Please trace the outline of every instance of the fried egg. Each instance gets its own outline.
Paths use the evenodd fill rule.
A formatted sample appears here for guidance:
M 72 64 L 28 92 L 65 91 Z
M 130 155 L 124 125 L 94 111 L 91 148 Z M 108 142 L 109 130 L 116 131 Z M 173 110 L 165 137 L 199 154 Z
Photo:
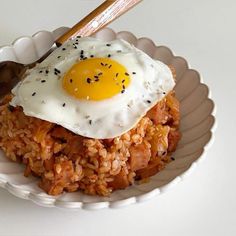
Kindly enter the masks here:
M 172 90 L 175 84 L 171 71 L 166 65 L 159 61 L 154 60 L 142 51 L 125 41 L 118 39 L 108 42 L 90 37 L 76 38 L 67 42 L 57 49 L 42 62 L 32 69 L 27 71 L 26 77 L 12 90 L 14 96 L 10 104 L 14 106 L 21 106 L 26 115 L 42 119 L 59 125 L 79 135 L 92 138 L 103 139 L 116 137 L 132 129 L 147 112 L 170 91 Z

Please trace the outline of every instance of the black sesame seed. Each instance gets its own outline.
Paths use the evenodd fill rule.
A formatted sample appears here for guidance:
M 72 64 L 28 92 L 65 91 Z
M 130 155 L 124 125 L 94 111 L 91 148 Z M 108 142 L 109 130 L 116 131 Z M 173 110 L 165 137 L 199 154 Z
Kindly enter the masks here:
M 95 57 L 93 56 L 95 55 L 90 55 L 91 58 Z
M 147 103 L 151 103 L 151 101 L 149 100 L 147 100 Z
M 116 77 L 118 77 L 119 73 L 116 73 Z
M 95 76 L 93 77 L 97 79 L 98 77 L 99 76 Z
M 83 57 L 83 60 L 86 60 L 87 58 L 88 57 Z
M 107 66 L 109 64 L 105 63 L 104 66 Z
M 62 57 L 60 56 L 57 57 L 58 59 Z
M 77 46 L 75 44 L 74 47 L 73 45 L 74 49 L 77 49 Z
M 103 66 L 105 65 L 101 62 L 100 64 Z
M 104 73 L 101 72 L 97 74 L 99 75 L 98 76 L 102 75 Z
M 98 82 L 99 80 L 99 78 L 96 78 L 95 81 Z
M 36 94 L 36 92 L 32 93 L 32 96 L 35 96 Z
M 80 44 L 76 41 L 75 45 L 76 45 Z
M 125 91 L 126 90 L 122 90 L 121 93 L 123 94 Z
M 106 46 L 111 46 L 111 44 L 106 44 Z
M 81 36 L 77 36 L 77 38 L 81 38 Z
M 167 153 L 165 150 L 162 154 L 162 156 L 165 156 Z
M 113 66 L 111 65 L 110 64 L 108 68 L 111 68 Z
M 125 75 L 128 76 L 129 76 L 129 73 L 125 72 Z
M 91 125 L 92 124 L 92 120 L 89 120 L 89 124 Z
M 78 42 L 80 40 L 77 39 L 74 41 Z
M 126 82 L 124 81 L 126 80 L 122 80 L 122 83 Z
M 66 104 L 64 103 L 62 105 L 64 108 Z
M 40 70 L 39 73 L 42 73 L 44 71 Z
M 132 74 L 136 74 L 136 72 L 132 72 Z
M 44 72 L 47 74 L 50 72 L 47 70 Z
M 74 80 L 70 79 L 70 83 L 74 82 L 72 81 Z
M 41 83 L 45 83 L 47 81 L 45 80 L 41 80 Z
M 170 159 L 174 161 L 176 159 L 174 157 L 170 157 L 172 158 Z
M 58 73 L 61 73 L 61 71 L 56 68 L 54 68 L 54 71 Z
M 54 69 L 54 74 L 57 75 L 61 73 L 60 70 L 59 70 L 55 68 Z
M 63 51 L 67 50 L 65 49 L 67 48 L 62 48 Z
M 121 50 L 117 50 L 117 53 L 121 53 L 123 51 Z
M 125 87 L 126 86 L 122 85 L 122 88 L 125 89 Z
M 108 54 L 107 57 L 110 58 L 111 56 L 111 54 Z
M 81 49 L 80 54 L 84 54 L 84 51 L 82 50 Z
M 91 79 L 89 78 L 87 78 L 87 83 L 91 83 Z
M 163 92 L 163 95 L 167 94 L 165 93 L 167 92 Z

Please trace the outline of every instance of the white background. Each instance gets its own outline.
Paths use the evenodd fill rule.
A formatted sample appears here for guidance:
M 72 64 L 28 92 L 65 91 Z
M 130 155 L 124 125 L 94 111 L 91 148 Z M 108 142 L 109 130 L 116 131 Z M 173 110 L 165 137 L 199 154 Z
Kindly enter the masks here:
M 144 0 L 143 2 L 111 25 L 116 31 L 123 30 L 128 30 L 140 37 L 145 36 L 152 38 L 157 44 L 164 44 L 174 50 L 176 54 L 187 58 L 192 67 L 200 71 L 206 84 L 210 87 L 215 102 L 217 106 L 217 119 L 218 127 L 215 137 L 215 142 L 209 151 L 205 160 L 189 178 L 179 184 L 169 192 L 159 196 L 150 201 L 118 210 L 109 210 L 68 212 L 57 209 L 39 207 L 31 202 L 16 198 L 4 190 L 0 189 L 0 236 L 15 235 L 58 235 L 120 235 L 161 235 L 189 236 L 198 235 L 231 236 L 236 235 L 236 157 L 234 149 L 236 145 L 236 110 L 235 106 L 236 82 L 236 1 L 232 0 Z M 59 0 L 55 1 L 43 0 L 0 0 L 0 45 L 11 43 L 17 36 L 30 35 L 39 30 L 43 29 L 52 30 L 60 26 L 71 26 L 102 2 L 101 0 Z

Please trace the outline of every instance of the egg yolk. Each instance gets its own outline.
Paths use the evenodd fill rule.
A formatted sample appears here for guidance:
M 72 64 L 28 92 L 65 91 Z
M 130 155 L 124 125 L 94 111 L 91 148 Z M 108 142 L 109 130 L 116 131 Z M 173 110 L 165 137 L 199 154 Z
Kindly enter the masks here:
M 68 72 L 64 75 L 62 83 L 65 91 L 72 96 L 78 99 L 96 100 L 95 101 L 106 99 L 110 98 L 120 93 L 125 93 L 125 89 L 127 88 L 130 83 L 130 76 L 127 71 L 125 67 L 116 61 L 109 58 L 91 58 L 79 62 L 73 65 Z

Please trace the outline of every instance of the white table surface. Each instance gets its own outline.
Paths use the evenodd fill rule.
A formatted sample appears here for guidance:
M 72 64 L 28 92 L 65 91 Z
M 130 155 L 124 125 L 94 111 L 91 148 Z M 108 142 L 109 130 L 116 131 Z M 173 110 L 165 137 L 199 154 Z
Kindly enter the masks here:
M 147 36 L 151 38 L 158 44 L 167 45 L 180 55 L 188 59 L 192 67 L 200 71 L 204 78 L 205 83 L 210 87 L 215 102 L 217 106 L 217 116 L 218 127 L 215 137 L 215 142 L 209 151 L 205 160 L 189 178 L 179 184 L 170 191 L 147 202 L 118 210 L 109 210 L 68 212 L 53 208 L 45 208 L 38 206 L 31 202 L 14 197 L 4 189 L 0 189 L 0 236 L 15 235 L 58 235 L 123 235 L 169 235 L 186 235 L 190 236 L 195 235 L 217 235 L 231 236 L 236 235 L 236 158 L 235 154 L 236 112 L 235 106 L 236 96 L 236 78 L 235 74 L 236 62 L 236 30 L 235 26 L 236 18 L 236 2 L 232 0 L 200 0 L 196 1 L 182 0 L 175 1 L 171 0 L 160 1 L 156 0 L 147 0 L 119 19 L 111 25 L 116 31 L 123 30 L 133 31 L 137 36 Z M 71 0 L 65 1 L 33 0 L 7 1 L 1 0 L 0 29 L 0 45 L 11 43 L 17 36 L 30 35 L 41 29 L 51 30 L 62 25 L 71 26 L 102 2 L 101 0 Z

